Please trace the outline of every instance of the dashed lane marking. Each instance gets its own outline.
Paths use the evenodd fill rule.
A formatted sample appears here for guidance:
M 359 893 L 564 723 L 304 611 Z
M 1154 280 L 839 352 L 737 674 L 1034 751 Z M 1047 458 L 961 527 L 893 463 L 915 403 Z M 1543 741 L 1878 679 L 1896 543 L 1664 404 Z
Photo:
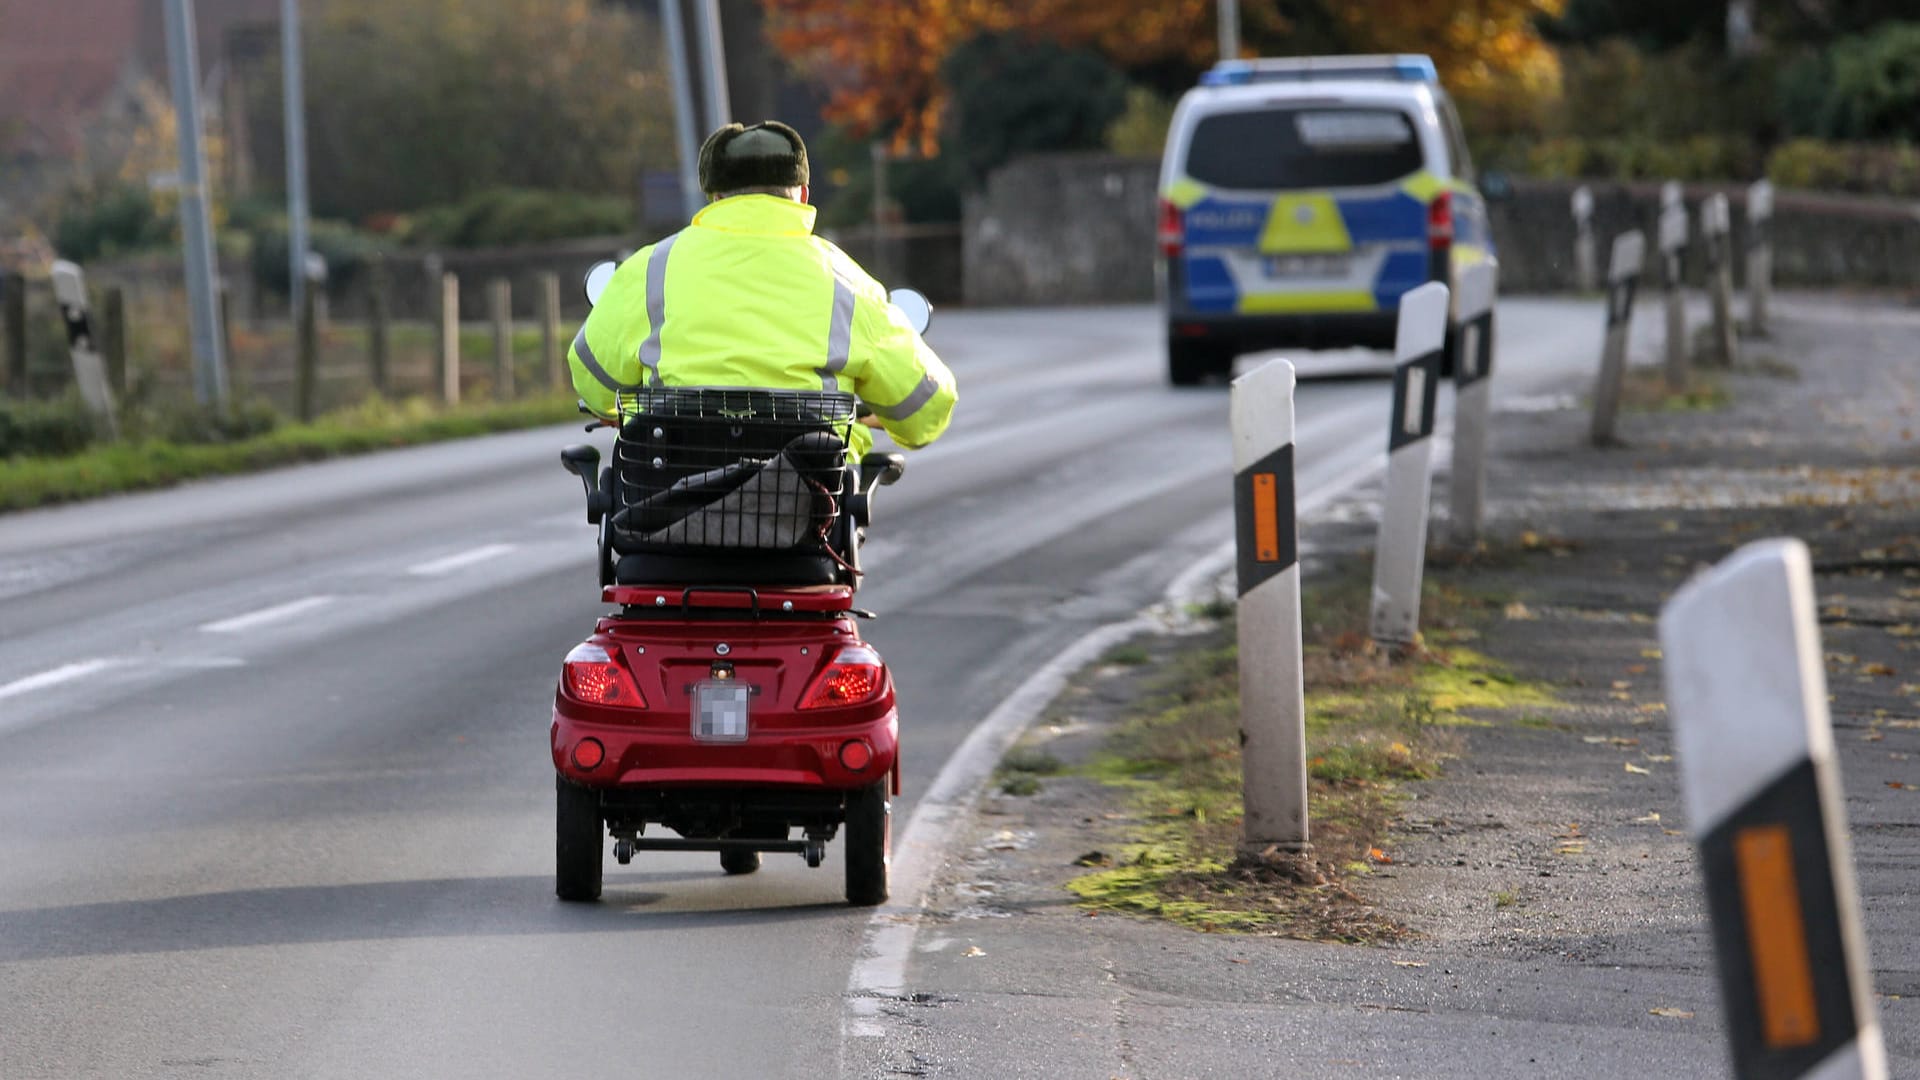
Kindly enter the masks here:
M 237 633 L 306 613 L 331 604 L 336 598 L 330 595 L 316 595 L 201 625 L 200 630 L 211 633 Z
M 51 687 L 83 677 L 108 666 L 109 661 L 105 659 L 91 659 L 71 663 L 0 685 L 0 700 Z
M 436 576 L 445 574 L 505 555 L 515 550 L 517 545 L 503 543 L 486 545 L 412 566 L 407 573 L 418 576 Z

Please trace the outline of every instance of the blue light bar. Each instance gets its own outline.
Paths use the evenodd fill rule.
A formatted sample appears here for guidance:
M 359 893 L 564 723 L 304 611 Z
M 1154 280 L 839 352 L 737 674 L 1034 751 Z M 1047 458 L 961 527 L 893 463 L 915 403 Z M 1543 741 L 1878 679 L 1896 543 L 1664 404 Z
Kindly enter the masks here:
M 1271 82 L 1294 82 L 1324 80 L 1377 80 L 1439 84 L 1437 68 L 1429 56 L 1417 54 L 1283 58 L 1263 58 L 1255 60 L 1223 60 L 1201 75 L 1201 86 L 1235 86 Z

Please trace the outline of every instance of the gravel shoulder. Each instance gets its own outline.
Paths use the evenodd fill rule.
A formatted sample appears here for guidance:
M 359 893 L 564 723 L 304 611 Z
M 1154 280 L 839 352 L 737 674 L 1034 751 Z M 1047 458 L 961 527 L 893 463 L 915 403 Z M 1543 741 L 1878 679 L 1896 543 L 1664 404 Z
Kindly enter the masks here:
M 1627 413 L 1618 449 L 1590 450 L 1579 404 L 1498 415 L 1487 550 L 1433 553 L 1432 580 L 1502 600 L 1497 616 L 1480 622 L 1473 647 L 1555 690 L 1557 707 L 1475 710 L 1440 778 L 1409 783 L 1378 862 L 1353 887 L 1407 933 L 1381 946 L 1326 945 L 1258 934 L 1207 933 L 1082 908 L 1067 887 L 1090 852 L 1113 852 L 1137 825 L 1124 792 L 1070 767 L 1025 796 L 989 791 L 935 886 L 907 973 L 915 993 L 886 1007 L 887 1037 L 851 1049 L 848 1075 L 1047 1077 L 1507 1077 L 1725 1074 L 1710 948 L 1671 755 L 1653 620 L 1665 598 L 1696 570 L 1753 538 L 1793 534 L 1814 548 L 1836 730 L 1880 1006 L 1895 1075 L 1920 1075 L 1920 943 L 1911 936 L 1920 856 L 1920 498 L 1920 378 L 1911 348 L 1920 314 L 1887 307 L 1864 319 L 1846 305 L 1806 300 L 1783 306 L 1773 338 L 1749 346 L 1775 373 L 1727 376 L 1728 406 L 1711 412 Z M 1205 635 L 1170 633 L 1140 640 L 1137 657 L 1086 671 L 1028 738 L 1068 765 L 1092 760 L 1158 670 Z M 1360 490 L 1302 530 L 1310 574 L 1371 546 L 1377 491 Z M 1436 480 L 1435 510 L 1446 507 L 1444 475 Z

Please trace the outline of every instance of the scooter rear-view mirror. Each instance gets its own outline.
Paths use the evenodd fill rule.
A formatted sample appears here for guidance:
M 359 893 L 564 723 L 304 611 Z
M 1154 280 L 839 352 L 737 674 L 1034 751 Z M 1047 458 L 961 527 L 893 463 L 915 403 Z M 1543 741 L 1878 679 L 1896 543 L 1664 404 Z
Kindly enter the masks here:
M 597 305 L 599 299 L 617 269 L 617 265 L 611 261 L 603 261 L 590 268 L 584 280 L 584 288 L 589 305 Z
M 915 290 L 907 288 L 895 288 L 889 294 L 890 301 L 905 315 L 908 324 L 924 336 L 930 324 L 932 313 L 932 305 L 924 295 Z

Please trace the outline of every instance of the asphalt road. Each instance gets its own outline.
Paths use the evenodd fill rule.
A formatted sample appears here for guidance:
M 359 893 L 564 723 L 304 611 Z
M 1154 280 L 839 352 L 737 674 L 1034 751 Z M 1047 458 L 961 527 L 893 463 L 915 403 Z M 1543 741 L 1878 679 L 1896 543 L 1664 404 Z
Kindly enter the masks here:
M 601 612 L 577 483 L 557 467 L 557 447 L 582 435 L 561 427 L 428 447 L 0 518 L 0 1078 L 495 1076 L 820 1076 L 837 1070 L 845 989 L 867 916 L 843 905 L 837 849 L 821 870 L 781 855 L 750 879 L 723 877 L 714 855 L 642 855 L 630 869 L 610 865 L 604 904 L 563 906 L 551 897 L 552 793 L 545 734 L 557 661 Z M 961 378 L 962 399 L 954 430 L 883 494 L 861 602 L 884 616 L 866 626 L 902 685 L 906 796 L 895 805 L 899 821 L 973 724 L 1065 642 L 1155 600 L 1186 563 L 1228 536 L 1230 458 L 1223 387 L 1178 392 L 1165 386 L 1148 308 L 942 313 L 931 336 Z M 1519 300 L 1502 303 L 1496 396 L 1572 390 L 1597 362 L 1600 304 Z M 1341 484 L 1383 457 L 1388 384 L 1371 379 L 1304 383 L 1297 400 L 1302 495 Z

